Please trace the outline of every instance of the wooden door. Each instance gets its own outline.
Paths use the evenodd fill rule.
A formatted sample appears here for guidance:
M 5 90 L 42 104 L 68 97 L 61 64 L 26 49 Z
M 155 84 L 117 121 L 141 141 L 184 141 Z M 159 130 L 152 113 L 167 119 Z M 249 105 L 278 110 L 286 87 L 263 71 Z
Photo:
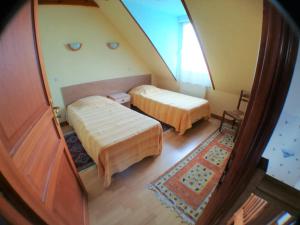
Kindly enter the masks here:
M 13 190 L 3 194 L 9 196 L 14 192 L 17 197 L 15 204 L 22 204 L 30 209 L 42 223 L 53 224 L 86 224 L 86 195 L 67 148 L 61 131 L 56 121 L 52 110 L 49 90 L 47 85 L 38 41 L 37 28 L 37 2 L 28 0 L 17 12 L 0 35 L 0 179 Z
M 255 175 L 261 161 L 263 152 L 270 138 L 278 120 L 286 98 L 292 78 L 298 50 L 299 42 L 297 35 L 285 18 L 270 1 L 264 0 L 262 34 L 258 59 L 255 77 L 251 93 L 250 99 L 244 119 L 234 147 L 232 161 L 222 182 L 215 191 L 210 199 L 208 204 L 196 225 L 217 224 L 225 224 L 231 215 L 230 211 L 237 210 L 236 204 L 241 194 L 245 191 Z

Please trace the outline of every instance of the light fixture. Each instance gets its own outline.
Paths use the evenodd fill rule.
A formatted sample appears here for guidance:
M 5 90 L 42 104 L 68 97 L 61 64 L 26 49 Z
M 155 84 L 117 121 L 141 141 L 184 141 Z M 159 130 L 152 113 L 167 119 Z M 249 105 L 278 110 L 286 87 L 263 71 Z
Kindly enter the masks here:
M 107 44 L 108 48 L 113 49 L 115 49 L 119 47 L 119 43 L 117 42 L 108 42 Z
M 68 43 L 67 45 L 70 50 L 75 51 L 79 50 L 82 46 L 82 43 L 78 42 L 71 42 L 73 43 Z

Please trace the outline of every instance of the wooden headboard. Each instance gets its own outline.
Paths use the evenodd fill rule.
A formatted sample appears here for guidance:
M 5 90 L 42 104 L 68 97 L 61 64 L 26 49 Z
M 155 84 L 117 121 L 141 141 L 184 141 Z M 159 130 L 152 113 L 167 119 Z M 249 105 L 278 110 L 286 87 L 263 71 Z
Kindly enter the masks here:
M 79 99 L 84 97 L 96 95 L 106 96 L 114 93 L 123 92 L 127 92 L 131 89 L 137 86 L 145 84 L 151 84 L 151 74 L 142 75 L 126 77 L 111 79 L 92 82 L 69 86 L 61 88 L 65 106 L 66 106 Z

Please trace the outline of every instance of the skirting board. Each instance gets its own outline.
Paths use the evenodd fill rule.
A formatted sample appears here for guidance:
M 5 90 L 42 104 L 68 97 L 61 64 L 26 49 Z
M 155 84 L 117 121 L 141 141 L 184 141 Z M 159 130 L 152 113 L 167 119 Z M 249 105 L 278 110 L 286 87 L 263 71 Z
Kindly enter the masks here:
M 212 113 L 211 112 L 211 117 L 217 119 L 221 121 L 222 120 L 222 116 Z M 233 121 L 226 118 L 225 119 L 224 121 L 231 124 Z

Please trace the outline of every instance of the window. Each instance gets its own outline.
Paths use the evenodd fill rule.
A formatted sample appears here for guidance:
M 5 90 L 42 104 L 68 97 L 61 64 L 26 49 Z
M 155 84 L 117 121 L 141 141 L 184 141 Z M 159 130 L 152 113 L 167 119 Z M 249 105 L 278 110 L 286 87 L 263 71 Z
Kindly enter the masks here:
M 182 35 L 181 48 L 179 60 L 180 60 L 179 64 L 178 79 L 182 82 L 195 84 L 207 87 L 210 87 L 211 85 L 209 74 L 205 60 L 200 46 L 196 35 L 192 25 L 189 21 L 188 23 L 182 23 Z
M 186 84 L 194 84 L 206 87 L 211 87 L 211 82 L 208 70 L 197 38 L 181 0 L 165 0 L 161 1 L 155 0 L 121 0 L 133 17 L 138 23 L 155 47 L 161 58 L 165 63 L 174 77 L 180 82 L 180 87 L 191 86 Z

